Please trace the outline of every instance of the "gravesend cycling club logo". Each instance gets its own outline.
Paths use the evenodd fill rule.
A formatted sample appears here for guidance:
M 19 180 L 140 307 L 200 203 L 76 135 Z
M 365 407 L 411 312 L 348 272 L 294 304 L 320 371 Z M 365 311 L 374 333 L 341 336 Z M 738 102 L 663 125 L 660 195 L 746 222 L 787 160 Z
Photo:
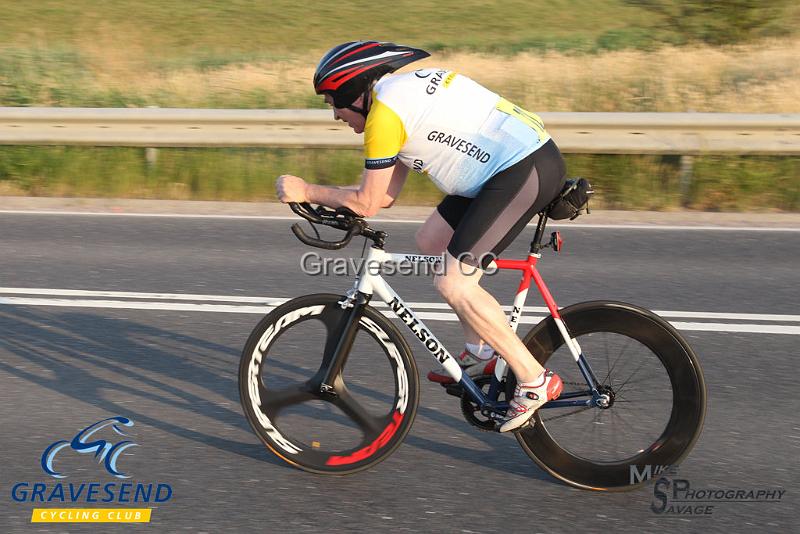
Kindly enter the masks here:
M 73 481 L 68 482 L 18 482 L 12 486 L 11 497 L 16 503 L 71 504 L 71 508 L 33 508 L 31 522 L 149 522 L 152 509 L 128 507 L 118 508 L 78 508 L 73 505 L 145 505 L 165 503 L 173 497 L 173 490 L 169 484 L 156 482 L 126 482 Z M 135 423 L 130 418 L 115 415 L 81 428 L 71 439 L 60 439 L 47 445 L 38 460 L 44 473 L 53 479 L 59 480 L 74 476 L 79 466 L 84 468 L 81 458 L 90 458 L 99 468 L 95 473 L 99 475 L 109 475 L 121 480 L 132 478 L 122 464 L 133 448 L 139 446 L 130 435 Z M 73 466 L 72 470 L 58 466 L 62 465 Z
M 126 436 L 119 426 L 132 427 L 134 422 L 124 417 L 118 416 L 100 421 L 87 427 L 74 436 L 71 441 L 59 440 L 47 447 L 41 457 L 41 464 L 44 471 L 55 478 L 65 478 L 66 476 L 54 470 L 53 463 L 56 456 L 61 450 L 67 447 L 80 454 L 94 453 L 94 457 L 104 464 L 106 471 L 118 478 L 130 478 L 118 470 L 116 465 L 120 454 L 128 448 L 138 446 L 132 440 L 124 440 L 114 443 L 101 439 L 93 439 L 93 435 L 104 428 L 110 426 L 118 435 Z

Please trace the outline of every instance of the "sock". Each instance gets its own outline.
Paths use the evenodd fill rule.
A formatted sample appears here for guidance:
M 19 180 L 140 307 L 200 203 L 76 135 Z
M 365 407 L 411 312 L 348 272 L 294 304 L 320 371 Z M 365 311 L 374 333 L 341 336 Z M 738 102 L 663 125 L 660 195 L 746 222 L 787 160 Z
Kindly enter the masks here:
M 483 360 L 487 360 L 491 358 L 494 354 L 494 349 L 489 345 L 485 343 L 479 344 L 465 343 L 465 347 L 467 351 L 474 355 L 479 359 Z

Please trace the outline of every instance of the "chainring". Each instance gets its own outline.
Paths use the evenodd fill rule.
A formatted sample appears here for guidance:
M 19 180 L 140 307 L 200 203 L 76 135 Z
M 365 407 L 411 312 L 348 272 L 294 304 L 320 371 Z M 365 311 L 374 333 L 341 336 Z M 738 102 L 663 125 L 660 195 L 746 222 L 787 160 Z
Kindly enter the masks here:
M 473 401 L 465 390 L 461 397 L 461 409 L 464 417 L 468 423 L 482 431 L 488 432 L 492 432 L 496 431 L 496 421 L 482 414 L 477 403 Z M 493 375 L 481 375 L 473 379 L 475 383 L 482 392 L 488 393 L 492 381 Z M 499 387 L 498 401 L 504 400 L 506 395 L 505 390 L 505 380 L 502 381 Z

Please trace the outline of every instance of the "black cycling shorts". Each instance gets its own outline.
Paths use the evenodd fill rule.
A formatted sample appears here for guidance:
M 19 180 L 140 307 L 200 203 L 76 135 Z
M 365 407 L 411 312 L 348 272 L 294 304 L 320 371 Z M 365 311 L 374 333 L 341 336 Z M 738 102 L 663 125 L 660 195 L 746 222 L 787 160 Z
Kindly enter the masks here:
M 545 208 L 561 192 L 566 179 L 566 166 L 554 141 L 550 140 L 541 147 L 517 163 L 495 175 L 486 182 L 475 198 L 447 195 L 436 208 L 444 220 L 455 230 L 446 250 L 462 262 L 485 269 L 494 258 L 509 246 L 533 217 Z

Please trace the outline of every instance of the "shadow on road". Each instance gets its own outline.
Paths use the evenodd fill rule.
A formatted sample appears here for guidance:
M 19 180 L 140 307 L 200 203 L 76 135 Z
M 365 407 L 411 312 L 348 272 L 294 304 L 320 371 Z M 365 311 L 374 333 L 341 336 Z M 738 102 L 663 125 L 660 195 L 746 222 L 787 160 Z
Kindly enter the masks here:
M 250 442 L 237 441 L 175 423 L 184 409 L 253 435 L 240 409 L 236 377 L 240 349 L 129 320 L 73 311 L 52 311 L 16 306 L 0 311 L 0 370 L 31 383 L 114 414 L 119 414 L 182 438 L 253 459 L 287 467 L 285 463 L 272 455 L 255 438 Z M 482 467 L 518 474 L 520 468 L 501 461 L 507 450 L 495 435 L 475 431 L 473 435 L 491 448 L 490 452 L 474 450 L 410 434 L 404 445 L 447 455 Z M 417 415 L 459 432 L 464 430 L 467 422 L 421 405 Z M 108 390 L 135 397 L 154 404 L 158 409 L 137 410 L 136 403 L 118 401 L 109 397 Z M 361 386 L 360 393 L 380 398 L 385 394 Z M 553 481 L 537 469 L 531 469 L 531 475 L 542 480 Z M 40 373 L 27 369 L 35 365 L 48 372 Z M 208 397 L 228 402 L 211 401 Z

